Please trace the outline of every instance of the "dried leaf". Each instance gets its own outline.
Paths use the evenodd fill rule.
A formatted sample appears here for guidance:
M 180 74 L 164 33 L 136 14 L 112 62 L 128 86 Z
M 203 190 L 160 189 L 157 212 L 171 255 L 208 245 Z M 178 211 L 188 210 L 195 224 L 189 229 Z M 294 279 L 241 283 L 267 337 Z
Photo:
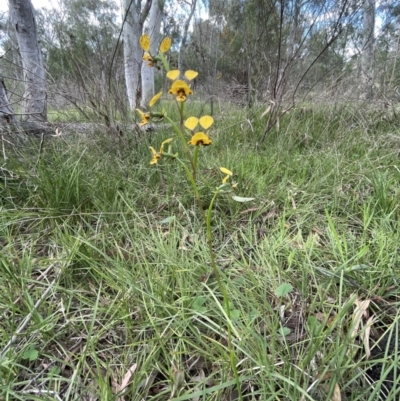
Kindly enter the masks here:
M 295 200 L 293 196 L 292 195 L 291 200 L 293 209 L 296 210 L 297 208 Z
M 126 388 L 129 383 L 131 378 L 137 367 L 137 364 L 135 363 L 129 368 L 124 377 L 122 381 L 120 386 L 119 391 L 121 391 Z
M 188 249 L 186 245 L 185 245 L 187 241 L 190 242 L 191 242 L 189 236 L 189 232 L 186 230 L 185 229 L 182 235 L 182 238 L 180 242 L 180 245 L 178 249 L 181 250 L 187 251 Z
M 55 135 L 51 135 L 54 137 L 60 137 L 62 135 L 62 131 L 57 127 L 55 131 Z
M 251 198 L 235 196 L 232 196 L 232 199 L 238 202 L 242 203 L 249 202 L 255 200 L 255 198 Z
M 273 218 L 277 216 L 277 213 L 275 209 L 274 209 L 270 211 L 265 215 L 264 219 L 267 220 L 271 218 Z
M 371 326 L 375 323 L 376 319 L 376 317 L 375 316 L 371 316 L 367 321 L 366 323 L 366 327 L 363 338 L 363 341 L 365 352 L 367 359 L 369 358 L 371 354 L 370 345 L 370 340 L 369 342 L 370 336 Z
M 314 315 L 317 319 L 319 322 L 324 322 L 326 319 L 326 315 L 324 313 L 320 312 L 316 312 L 315 314 L 314 312 Z
M 128 370 L 124 376 L 120 385 L 113 377 L 111 380 L 111 384 L 112 390 L 114 394 L 117 394 L 124 390 L 128 385 L 134 372 L 136 371 L 137 365 L 135 362 Z M 124 399 L 123 397 L 119 397 L 118 396 L 117 401 L 123 401 Z
M 270 112 L 272 106 L 270 104 L 262 114 L 260 117 L 261 118 L 262 118 L 267 114 Z
M 172 400 L 174 396 L 183 384 L 185 376 L 185 373 L 181 370 L 173 363 L 172 364 L 172 368 L 171 368 L 174 379 L 171 394 L 169 400 Z
M 342 400 L 341 395 L 341 393 L 339 385 L 336 382 L 333 393 L 331 397 L 331 401 L 340 401 Z
M 364 300 L 362 301 L 358 299 L 360 298 L 356 298 L 354 302 L 356 306 L 353 313 L 353 329 L 351 334 L 353 338 L 354 337 L 358 334 L 359 328 L 361 322 L 363 317 L 368 317 L 368 309 L 370 302 L 370 300 Z
M 296 248 L 302 250 L 304 250 L 305 249 L 303 244 L 298 241 L 295 240 L 291 240 L 290 245 L 291 247 Z
M 254 208 L 250 208 L 245 210 L 239 213 L 242 214 L 240 215 L 251 213 L 256 211 L 260 208 L 256 207 L 252 207 Z
M 312 232 L 318 234 L 320 236 L 324 235 L 323 234 L 322 230 L 318 229 L 320 228 L 314 227 L 312 228 Z
M 196 383 L 199 383 L 204 382 L 205 378 L 205 374 L 203 369 L 200 369 L 199 374 L 196 376 L 192 377 L 192 379 L 191 380 Z M 194 394 L 195 393 L 200 390 L 201 390 L 201 388 L 200 386 L 196 386 L 193 390 Z M 196 396 L 192 398 L 192 401 L 198 401 L 200 400 L 200 396 Z

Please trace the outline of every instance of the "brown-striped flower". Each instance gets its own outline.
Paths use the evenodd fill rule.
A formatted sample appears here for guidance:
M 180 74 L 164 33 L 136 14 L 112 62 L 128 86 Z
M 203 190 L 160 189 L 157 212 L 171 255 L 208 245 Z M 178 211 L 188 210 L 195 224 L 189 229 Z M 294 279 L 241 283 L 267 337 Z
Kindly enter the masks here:
M 207 146 L 211 144 L 212 142 L 208 136 L 204 133 L 203 132 L 199 132 L 195 134 L 194 134 L 191 139 L 188 143 L 194 146 Z
M 178 79 L 181 74 L 179 70 L 171 70 L 167 72 L 166 77 L 174 81 L 170 88 L 169 93 L 176 96 L 176 100 L 182 102 L 186 101 L 188 95 L 190 95 L 193 93 L 191 89 L 188 84 L 184 81 Z M 184 73 L 185 78 L 189 81 L 193 80 L 198 74 L 198 72 L 191 70 L 189 70 Z
M 150 162 L 151 166 L 153 164 L 157 164 L 159 159 L 161 159 L 162 155 L 164 152 L 164 148 L 165 144 L 170 143 L 173 139 L 174 138 L 170 138 L 162 142 L 160 149 L 160 151 L 158 152 L 152 147 L 151 146 L 149 147 L 152 153 L 152 158 Z

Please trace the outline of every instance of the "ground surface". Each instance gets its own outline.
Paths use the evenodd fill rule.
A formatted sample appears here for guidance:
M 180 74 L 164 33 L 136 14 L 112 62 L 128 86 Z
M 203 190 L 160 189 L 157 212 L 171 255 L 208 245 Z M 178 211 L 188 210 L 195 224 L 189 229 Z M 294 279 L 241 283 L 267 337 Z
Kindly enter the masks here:
M 183 170 L 177 162 L 163 157 L 157 166 L 150 165 L 149 145 L 158 149 L 162 141 L 174 135 L 168 127 L 149 134 L 126 130 L 123 137 L 59 135 L 43 143 L 39 139 L 25 148 L 3 149 L 0 201 L 0 400 L 13 400 L 242 400 L 363 400 L 398 400 L 400 391 L 394 366 L 398 366 L 398 339 L 399 265 L 400 125 L 389 116 L 373 111 L 311 106 L 288 114 L 280 123 L 280 131 L 271 131 L 264 142 L 260 143 L 265 122 L 259 118 L 260 112 L 232 111 L 218 117 L 210 134 L 214 144 L 200 150 L 198 183 L 204 206 L 209 206 L 214 189 L 221 184 L 220 166 L 233 170 L 237 196 L 255 198 L 250 203 L 236 203 L 229 192 L 218 197 L 212 212 L 213 249 L 229 301 L 229 314 L 211 266 L 204 225 Z M 383 336 L 381 349 L 373 348 L 374 341 Z M 172 152 L 183 153 L 175 139 Z M 371 347 L 373 359 L 367 359 Z

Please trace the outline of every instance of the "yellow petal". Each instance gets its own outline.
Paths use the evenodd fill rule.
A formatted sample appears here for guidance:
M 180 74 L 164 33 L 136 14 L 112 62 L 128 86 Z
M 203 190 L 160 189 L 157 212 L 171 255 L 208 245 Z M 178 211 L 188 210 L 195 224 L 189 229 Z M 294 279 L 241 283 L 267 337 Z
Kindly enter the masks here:
M 151 61 L 153 60 L 149 52 L 147 51 L 145 51 L 143 55 L 143 60 L 147 61 Z
M 222 179 L 222 183 L 225 184 L 227 182 L 230 177 L 231 176 L 227 175 Z
M 173 139 L 174 138 L 170 138 L 162 142 L 160 149 L 160 154 L 162 154 L 164 149 L 164 145 L 171 142 Z
M 157 93 L 152 99 L 151 99 L 149 103 L 149 107 L 151 107 L 158 101 L 162 94 L 162 92 Z
M 135 110 L 139 113 L 141 118 L 144 118 L 145 117 L 145 113 L 139 109 L 137 109 Z
M 225 174 L 229 176 L 232 176 L 233 174 L 231 171 L 226 168 L 222 167 L 220 167 L 220 171 Z
M 194 117 L 189 117 L 186 121 L 184 126 L 190 130 L 194 130 L 194 129 L 198 124 L 199 121 L 198 118 Z
M 147 125 L 151 118 L 151 115 L 140 110 L 141 109 L 137 109 L 135 110 L 139 113 L 142 120 L 139 124 L 139 126 L 142 126 Z
M 207 135 L 201 132 L 199 132 L 192 136 L 191 140 L 187 143 L 194 146 L 198 146 L 202 145 L 207 146 L 211 144 L 212 142 Z
M 161 53 L 165 53 L 166 52 L 171 48 L 172 42 L 171 38 L 167 37 L 165 37 L 162 41 L 160 45 L 159 50 Z
M 178 70 L 171 70 L 169 71 L 168 71 L 166 75 L 167 77 L 168 78 L 172 80 L 176 80 L 179 76 L 180 75 L 180 71 Z
M 157 164 L 158 160 L 161 158 L 161 154 L 157 152 L 154 148 L 150 146 L 151 147 L 149 147 L 152 153 L 152 161 L 151 159 L 150 164 Z
M 140 40 L 140 44 L 141 48 L 145 51 L 149 51 L 150 49 L 150 39 L 149 35 L 145 34 L 141 36 Z
M 213 117 L 209 116 L 204 116 L 200 118 L 199 122 L 201 126 L 205 129 L 208 129 L 214 122 L 214 121 Z
M 187 70 L 185 73 L 185 75 L 186 79 L 191 80 L 192 80 L 197 77 L 198 73 L 198 72 L 191 70 Z

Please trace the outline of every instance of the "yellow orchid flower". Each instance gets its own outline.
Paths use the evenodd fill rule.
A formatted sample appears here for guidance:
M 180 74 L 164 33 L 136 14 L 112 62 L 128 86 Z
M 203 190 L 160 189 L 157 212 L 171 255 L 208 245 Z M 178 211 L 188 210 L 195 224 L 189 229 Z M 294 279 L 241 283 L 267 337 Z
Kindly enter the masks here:
M 143 56 L 143 60 L 147 62 L 147 66 L 152 67 L 154 66 L 154 61 L 151 55 L 148 51 L 145 51 Z
M 179 70 L 169 70 L 166 75 L 169 79 L 174 81 L 168 93 L 172 94 L 177 95 L 176 100 L 179 101 L 186 101 L 188 95 L 193 93 L 189 86 L 185 81 L 181 80 L 177 80 L 181 74 Z M 187 70 L 184 75 L 187 80 L 193 80 L 198 74 L 197 72 L 192 70 Z
M 193 93 L 189 86 L 184 81 L 178 80 L 172 84 L 172 85 L 169 91 L 169 94 L 177 95 L 176 100 L 179 101 L 186 101 L 188 95 L 190 95 Z
M 165 144 L 170 143 L 173 139 L 174 138 L 170 138 L 162 142 L 160 149 L 160 151 L 158 152 L 152 147 L 151 146 L 149 147 L 152 153 L 152 158 L 150 162 L 151 166 L 153 164 L 157 164 L 159 159 L 161 159 L 162 155 L 164 152 L 164 148 Z
M 191 139 L 188 143 L 194 146 L 207 146 L 211 144 L 212 142 L 208 136 L 205 133 L 199 132 L 195 134 L 194 134 Z
M 140 115 L 141 119 L 141 123 L 140 121 L 139 126 L 143 126 L 149 123 L 151 117 L 150 113 L 146 113 L 140 110 L 141 109 L 136 109 L 136 110 Z
M 159 47 L 159 57 L 155 57 L 154 59 L 150 52 L 151 44 L 151 40 L 149 35 L 148 34 L 144 34 L 140 37 L 139 42 L 141 47 L 144 51 L 143 60 L 146 61 L 148 66 L 150 67 L 154 67 L 157 63 L 158 59 L 159 61 L 162 53 L 164 53 L 169 50 L 172 44 L 172 42 L 171 38 L 167 37 L 164 38 L 161 43 Z
M 149 147 L 152 153 L 152 158 L 150 162 L 151 166 L 153 164 L 157 164 L 159 159 L 161 158 L 161 154 L 154 149 L 154 148 L 150 146 L 151 147 Z
M 139 113 L 139 114 L 141 118 L 141 123 L 140 121 L 139 126 L 143 126 L 149 123 L 150 120 L 152 116 L 152 114 L 148 112 L 143 112 L 142 110 L 138 109 L 135 110 Z M 149 105 L 150 108 L 159 100 L 162 95 L 162 92 L 159 92 L 150 100 Z M 158 115 L 157 113 L 156 116 L 160 117 L 159 113 Z M 161 117 L 162 119 L 162 114 Z
M 232 171 L 228 170 L 227 168 L 221 167 L 220 166 L 220 170 L 224 175 L 225 173 L 225 177 L 222 179 L 222 183 L 225 184 L 232 175 L 233 177 L 233 175 Z

